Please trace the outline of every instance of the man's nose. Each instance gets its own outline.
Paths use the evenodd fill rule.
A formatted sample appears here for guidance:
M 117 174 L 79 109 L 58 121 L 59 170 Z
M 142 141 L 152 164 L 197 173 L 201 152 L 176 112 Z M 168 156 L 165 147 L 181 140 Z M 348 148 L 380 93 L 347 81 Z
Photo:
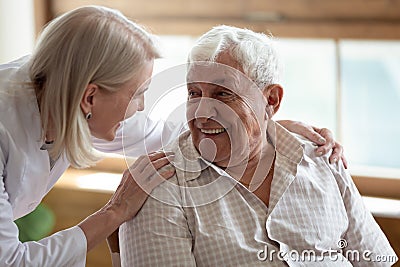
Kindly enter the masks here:
M 216 105 L 217 104 L 215 99 L 203 97 L 204 98 L 201 98 L 196 108 L 195 112 L 194 116 L 195 115 L 196 120 L 207 120 L 216 117 L 217 114 Z

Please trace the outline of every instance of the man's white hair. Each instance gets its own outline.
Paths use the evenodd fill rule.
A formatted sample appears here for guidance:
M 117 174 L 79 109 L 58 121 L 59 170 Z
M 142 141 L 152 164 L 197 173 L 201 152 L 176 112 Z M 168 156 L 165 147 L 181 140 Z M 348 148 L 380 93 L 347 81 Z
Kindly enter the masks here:
M 277 54 L 274 48 L 274 42 L 273 38 L 262 33 L 257 33 L 250 30 L 225 25 L 221 25 L 213 28 L 200 37 L 189 53 L 188 64 L 198 61 L 209 61 L 214 62 L 221 52 L 228 52 L 230 56 L 240 64 L 243 69 L 245 75 L 249 77 L 252 81 L 256 83 L 258 87 L 262 89 L 269 85 L 279 83 L 280 69 Z

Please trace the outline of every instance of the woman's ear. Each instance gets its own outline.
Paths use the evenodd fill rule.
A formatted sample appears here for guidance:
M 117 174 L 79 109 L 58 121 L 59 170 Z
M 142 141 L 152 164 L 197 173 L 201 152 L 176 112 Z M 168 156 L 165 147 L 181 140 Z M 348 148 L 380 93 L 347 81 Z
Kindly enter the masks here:
M 80 105 L 83 113 L 86 114 L 91 113 L 92 111 L 92 109 L 95 103 L 95 96 L 98 92 L 99 90 L 98 85 L 90 83 L 92 84 L 88 84 L 82 97 Z
M 268 86 L 263 90 L 263 94 L 268 104 L 267 111 L 269 113 L 273 113 L 268 115 L 272 117 L 279 109 L 283 96 L 283 89 L 281 85 L 277 84 L 273 84 Z

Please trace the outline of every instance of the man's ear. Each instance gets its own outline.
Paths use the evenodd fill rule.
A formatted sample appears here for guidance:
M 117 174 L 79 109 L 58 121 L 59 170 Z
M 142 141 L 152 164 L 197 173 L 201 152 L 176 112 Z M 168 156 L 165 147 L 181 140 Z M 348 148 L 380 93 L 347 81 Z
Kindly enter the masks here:
M 95 103 L 95 96 L 98 92 L 99 90 L 98 85 L 90 83 L 92 84 L 88 84 L 82 97 L 80 105 L 82 110 L 84 114 L 89 114 L 87 113 L 92 112 L 92 109 Z
M 273 114 L 268 114 L 272 117 L 279 109 L 283 96 L 283 89 L 281 85 L 277 84 L 273 84 L 268 86 L 263 90 L 263 94 L 268 104 L 267 111 L 268 113 L 272 113 Z

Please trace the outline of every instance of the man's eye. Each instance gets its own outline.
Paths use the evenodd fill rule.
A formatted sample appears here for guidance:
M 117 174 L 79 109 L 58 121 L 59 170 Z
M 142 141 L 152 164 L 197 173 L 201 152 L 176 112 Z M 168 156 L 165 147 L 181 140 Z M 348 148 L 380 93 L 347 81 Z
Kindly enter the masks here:
M 218 96 L 221 97 L 226 98 L 230 98 L 234 97 L 234 93 L 233 93 L 229 91 L 222 91 L 218 93 Z
M 195 91 L 191 90 L 188 91 L 188 96 L 191 97 L 195 97 L 199 96 L 199 93 Z

